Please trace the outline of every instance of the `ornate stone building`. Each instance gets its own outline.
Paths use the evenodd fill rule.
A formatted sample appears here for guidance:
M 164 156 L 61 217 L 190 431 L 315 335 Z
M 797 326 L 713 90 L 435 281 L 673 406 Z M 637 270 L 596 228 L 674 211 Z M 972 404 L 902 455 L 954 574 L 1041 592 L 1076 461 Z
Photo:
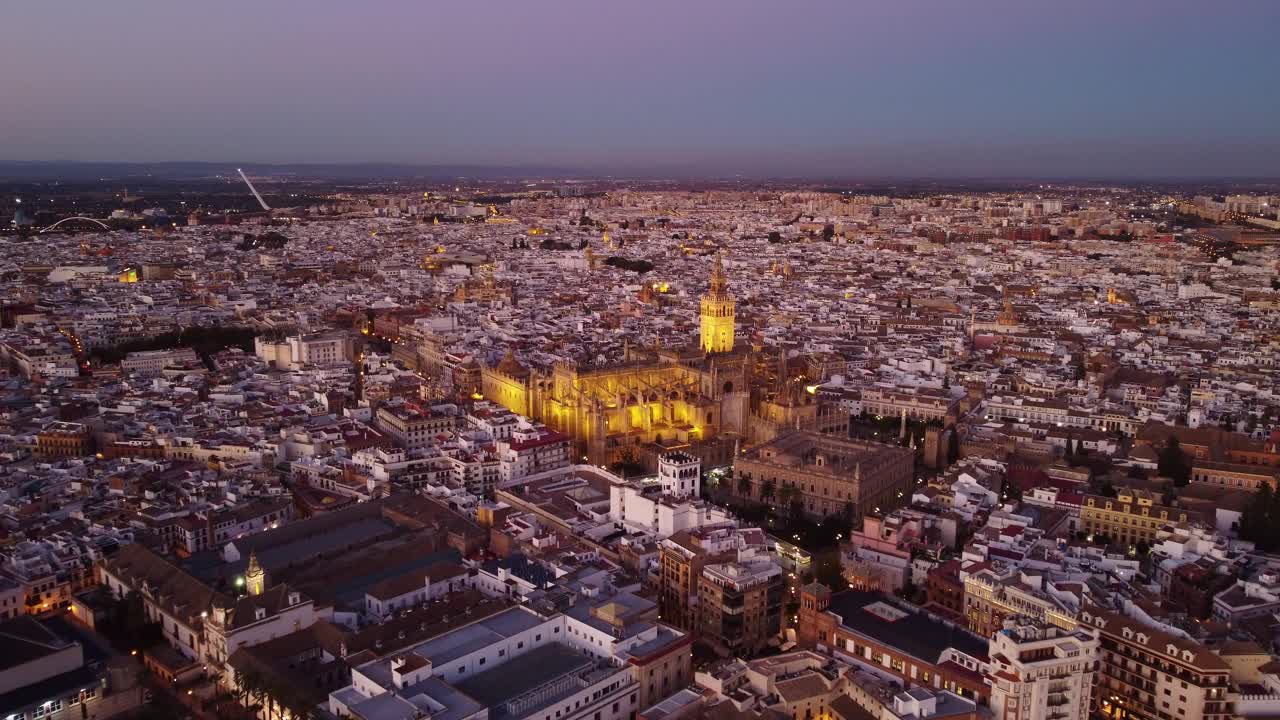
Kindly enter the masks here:
M 701 297 L 701 322 L 700 345 L 706 354 L 732 352 L 735 344 L 736 324 L 736 302 L 734 297 L 728 292 L 721 257 L 717 254 L 708 292 Z
M 569 435 L 578 445 L 574 460 L 606 465 L 629 457 L 652 467 L 660 453 L 681 448 L 710 464 L 730 463 L 736 444 L 767 440 L 783 429 L 813 426 L 813 397 L 787 372 L 785 356 L 777 363 L 761 354 L 761 348 L 736 346 L 735 300 L 729 292 L 723 266 L 717 255 L 707 292 L 701 299 L 701 336 L 698 348 L 665 348 L 647 353 L 631 351 L 629 361 L 610 365 L 559 364 L 543 370 L 525 368 L 510 351 L 498 365 L 482 369 L 482 392 L 485 397 Z

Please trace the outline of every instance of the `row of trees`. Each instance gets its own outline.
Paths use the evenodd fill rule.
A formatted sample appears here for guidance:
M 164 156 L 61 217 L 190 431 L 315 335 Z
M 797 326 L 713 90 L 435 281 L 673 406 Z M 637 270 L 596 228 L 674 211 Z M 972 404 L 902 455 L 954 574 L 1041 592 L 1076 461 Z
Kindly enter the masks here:
M 605 260 L 605 264 L 622 269 L 627 270 L 641 274 L 648 272 L 654 268 L 654 264 L 646 260 L 630 259 L 619 256 L 610 256 Z
M 1170 437 L 1158 454 L 1158 463 L 1157 470 L 1160 475 L 1172 479 L 1176 487 L 1182 487 L 1189 483 L 1191 475 L 1191 466 L 1176 437 Z
M 98 629 L 117 651 L 123 653 L 139 650 L 145 650 L 164 641 L 163 630 L 159 623 L 151 622 L 145 614 L 143 597 L 135 592 L 129 592 L 122 597 L 118 596 L 113 597 L 105 621 Z
M 769 479 L 762 484 L 759 499 L 763 502 L 778 501 L 777 507 L 786 508 L 789 515 L 794 518 L 803 516 L 804 510 L 800 487 L 795 485 L 783 483 L 780 487 L 776 481 Z M 737 493 L 745 498 L 751 499 L 752 484 L 746 476 L 737 477 Z M 843 518 L 846 522 L 851 521 L 855 507 L 852 502 L 846 502 L 844 507 Z
M 1240 536 L 1245 539 L 1254 542 L 1258 549 L 1267 552 L 1280 549 L 1280 496 L 1270 484 L 1264 482 L 1257 489 L 1242 512 L 1239 528 Z
M 125 342 L 106 348 L 98 348 L 90 351 L 90 358 L 105 364 L 118 362 L 132 352 L 158 350 L 185 347 L 190 347 L 203 358 L 229 348 L 236 347 L 252 353 L 255 333 L 251 328 L 228 326 L 212 326 L 210 327 L 192 327 L 155 336 L 150 338 Z
M 298 690 L 291 684 L 277 681 L 275 677 L 262 672 L 252 667 L 235 670 L 236 695 L 239 702 L 253 711 L 266 708 L 268 720 L 272 718 L 299 720 L 310 720 L 318 717 L 314 705 L 304 692 Z

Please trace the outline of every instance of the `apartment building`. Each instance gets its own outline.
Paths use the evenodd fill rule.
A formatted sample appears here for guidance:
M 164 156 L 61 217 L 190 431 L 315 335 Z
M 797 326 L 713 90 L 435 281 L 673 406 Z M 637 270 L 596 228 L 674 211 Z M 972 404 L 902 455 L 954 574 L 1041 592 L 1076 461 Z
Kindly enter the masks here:
M 1232 704 L 1229 697 L 1230 664 L 1198 643 L 1149 626 L 1119 613 L 1099 608 L 1087 608 L 1081 615 L 1081 623 L 1098 634 L 1100 662 L 1094 704 L 1095 711 L 1114 720 L 1129 718 L 1157 718 L 1161 720 L 1226 720 L 1232 716 Z
M 93 449 L 93 438 L 87 425 L 72 422 L 54 421 L 46 426 L 37 434 L 35 454 L 45 458 L 76 457 L 91 454 Z
M 948 417 L 958 415 L 959 399 L 950 397 L 945 391 L 922 388 L 891 390 L 879 388 L 867 388 L 862 390 L 861 401 L 861 409 L 868 413 L 888 417 L 899 417 L 904 414 L 910 419 L 943 421 Z
M 995 720 L 1085 720 L 1089 717 L 1098 653 L 1098 640 L 1090 630 L 1069 631 L 1025 617 L 1015 617 L 1007 620 L 1001 630 L 995 633 L 990 642 L 991 710 Z
M 306 366 L 316 366 L 321 367 L 351 362 L 354 358 L 354 348 L 351 336 L 344 331 L 332 331 L 328 332 L 290 336 L 276 343 L 261 336 L 255 338 L 255 354 L 266 363 L 282 369 L 298 370 Z
M 378 429 L 392 438 L 401 447 L 408 449 L 424 448 L 436 444 L 436 435 L 451 434 L 457 425 L 457 418 L 451 413 L 439 412 L 416 403 L 404 402 L 384 405 L 378 409 L 374 419 Z
M 781 627 L 783 598 L 785 590 L 782 568 L 766 556 L 753 559 L 705 566 L 698 580 L 699 626 L 702 637 L 738 655 L 752 655 L 764 648 L 779 634 Z
M 697 629 L 702 620 L 698 604 L 698 596 L 704 569 L 709 566 L 753 559 L 766 550 L 766 537 L 759 529 L 707 528 L 677 531 L 659 544 L 658 578 L 660 618 L 682 629 Z
M 988 701 L 990 688 L 986 676 L 988 642 L 960 626 L 933 615 L 914 605 L 902 603 L 882 593 L 849 590 L 834 594 L 824 585 L 813 583 L 802 588 L 797 641 L 801 647 L 830 655 L 853 665 L 893 676 L 905 687 L 923 687 L 932 691 L 945 690 L 982 704 Z
M 175 348 L 161 350 L 130 352 L 120 363 L 122 373 L 129 374 L 134 373 L 146 376 L 160 376 L 166 368 L 177 367 L 193 367 L 199 363 L 199 357 L 192 348 Z
M 964 614 L 967 625 L 976 634 L 987 637 L 1003 628 L 1007 619 L 1017 616 L 1028 617 L 1042 624 L 1069 631 L 1077 627 L 1077 600 L 1069 590 L 1058 588 L 1055 583 L 1036 572 L 1017 570 L 1001 573 L 985 566 L 964 575 Z
M 1160 495 L 1144 490 L 1123 487 L 1117 489 L 1116 497 L 1086 494 L 1081 505 L 1079 528 L 1092 536 L 1107 536 L 1113 545 L 1124 547 L 1141 542 L 1151 543 L 1160 529 L 1168 526 L 1183 525 L 1201 520 L 1198 513 L 1181 508 L 1159 504 Z
M 553 470 L 566 468 L 570 465 L 571 451 L 571 441 L 568 435 L 541 427 L 526 430 L 516 429 L 504 440 L 498 440 L 497 451 L 499 462 L 499 488 L 515 484 L 528 477 Z

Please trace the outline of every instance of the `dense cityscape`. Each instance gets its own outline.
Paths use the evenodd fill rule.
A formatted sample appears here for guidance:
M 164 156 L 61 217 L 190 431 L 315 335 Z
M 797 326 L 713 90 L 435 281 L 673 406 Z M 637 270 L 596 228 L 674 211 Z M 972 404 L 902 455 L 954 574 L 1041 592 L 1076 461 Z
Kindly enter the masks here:
M 1275 187 L 1059 182 L 990 187 L 595 180 L 314 180 L 227 168 L 195 180 L 13 181 L 0 246 L 0 502 L 0 718 L 112 717 L 615 720 L 1205 719 L 1280 716 L 1280 385 L 1280 192 Z

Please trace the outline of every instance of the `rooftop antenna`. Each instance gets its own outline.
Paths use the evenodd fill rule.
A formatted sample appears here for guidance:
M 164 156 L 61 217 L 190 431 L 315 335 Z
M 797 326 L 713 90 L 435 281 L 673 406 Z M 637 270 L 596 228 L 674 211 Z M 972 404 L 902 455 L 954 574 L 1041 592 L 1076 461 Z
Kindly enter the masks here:
M 237 168 L 237 171 L 259 203 L 264 211 L 270 211 L 271 209 L 260 194 L 253 185 L 242 169 Z

